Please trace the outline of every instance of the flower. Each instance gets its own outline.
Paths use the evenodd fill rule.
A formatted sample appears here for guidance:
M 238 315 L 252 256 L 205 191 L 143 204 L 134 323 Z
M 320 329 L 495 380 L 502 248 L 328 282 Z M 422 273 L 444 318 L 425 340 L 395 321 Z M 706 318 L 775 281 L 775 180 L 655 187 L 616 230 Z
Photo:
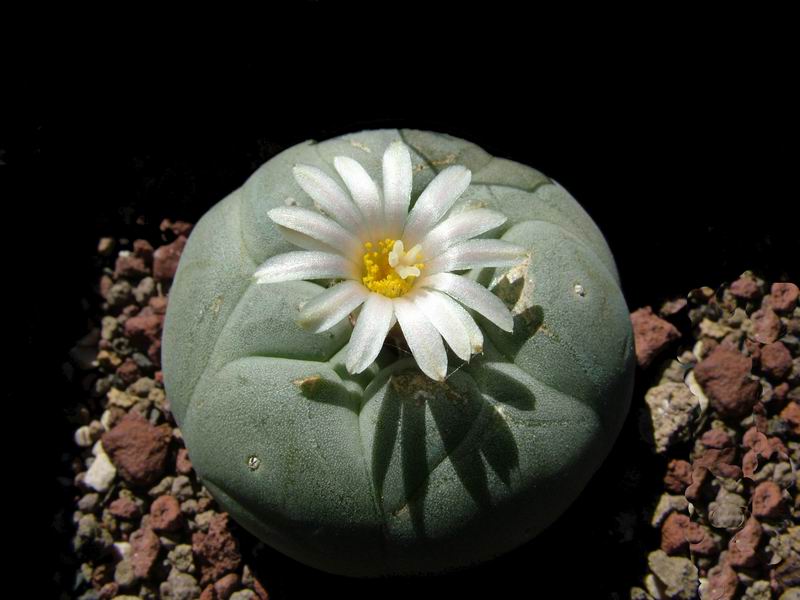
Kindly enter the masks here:
M 476 281 L 450 272 L 474 268 L 514 266 L 527 251 L 506 241 L 491 239 L 472 239 L 503 224 L 507 218 L 499 212 L 478 207 L 443 218 L 470 184 L 471 170 L 457 164 L 444 169 L 427 186 L 409 212 L 413 174 L 410 154 L 406 145 L 399 141 L 389 144 L 382 161 L 383 193 L 361 164 L 350 157 L 337 156 L 333 165 L 350 193 L 349 197 L 336 181 L 315 166 L 295 165 L 293 173 L 300 187 L 314 200 L 319 211 L 293 206 L 274 208 L 268 213 L 288 241 L 304 249 L 270 257 L 253 274 L 259 284 L 308 279 L 343 279 L 306 302 L 300 309 L 299 325 L 317 333 L 328 330 L 361 306 L 350 340 L 344 365 L 351 374 L 362 372 L 376 359 L 391 328 L 398 322 L 412 355 L 423 372 L 433 380 L 444 381 L 447 370 L 447 356 L 443 339 L 457 356 L 467 362 L 473 354 L 482 352 L 483 334 L 466 307 L 477 312 L 507 332 L 513 329 L 513 317 L 500 299 Z

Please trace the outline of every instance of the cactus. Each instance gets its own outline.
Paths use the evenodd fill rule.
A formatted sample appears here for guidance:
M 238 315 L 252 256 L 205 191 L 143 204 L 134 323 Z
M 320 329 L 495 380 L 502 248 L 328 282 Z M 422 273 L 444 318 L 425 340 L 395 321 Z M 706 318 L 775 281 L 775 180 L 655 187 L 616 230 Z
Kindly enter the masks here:
M 526 542 L 555 520 L 576 497 L 609 451 L 627 413 L 633 382 L 633 337 L 613 258 L 599 229 L 565 189 L 532 168 L 491 155 L 467 141 L 440 134 L 411 130 L 378 130 L 296 145 L 263 164 L 243 185 L 212 208 L 196 225 L 184 250 L 170 294 L 162 350 L 164 380 L 171 406 L 198 475 L 225 511 L 260 539 L 291 557 L 325 571 L 352 576 L 431 573 L 465 567 L 493 558 Z M 286 206 L 315 207 L 292 173 L 297 164 L 314 166 L 336 179 L 335 156 L 356 159 L 376 182 L 382 181 L 381 155 L 397 139 L 410 147 L 413 167 L 412 204 L 440 170 L 459 164 L 472 172 L 471 181 L 451 211 L 486 207 L 507 216 L 505 223 L 485 234 L 526 250 L 528 255 L 512 267 L 476 268 L 466 273 L 501 299 L 514 318 L 511 333 L 478 314 L 474 317 L 483 333 L 483 352 L 466 361 L 452 359 L 444 382 L 425 375 L 398 335 L 390 335 L 374 362 L 362 370 L 347 369 L 347 350 L 353 326 L 347 317 L 322 333 L 309 332 L 297 323 L 302 306 L 321 291 L 325 282 L 295 281 L 258 285 L 252 275 L 270 258 L 294 250 L 268 215 L 273 209 Z

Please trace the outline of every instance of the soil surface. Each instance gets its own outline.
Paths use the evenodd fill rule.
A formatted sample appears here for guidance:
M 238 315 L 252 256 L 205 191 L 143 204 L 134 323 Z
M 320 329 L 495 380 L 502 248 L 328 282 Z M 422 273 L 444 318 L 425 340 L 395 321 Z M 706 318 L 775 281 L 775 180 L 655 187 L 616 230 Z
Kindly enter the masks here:
M 63 368 L 78 398 L 64 409 L 64 422 L 72 438 L 58 478 L 67 501 L 54 520 L 61 534 L 58 579 L 63 598 L 106 599 L 130 597 L 228 599 L 303 598 L 319 592 L 355 596 L 463 593 L 471 596 L 527 586 L 558 586 L 566 597 L 619 598 L 793 598 L 800 580 L 797 477 L 800 449 L 800 311 L 794 284 L 765 282 L 751 273 L 716 289 L 700 287 L 655 309 L 645 307 L 632 312 L 639 368 L 631 412 L 614 450 L 580 497 L 544 534 L 501 558 L 467 570 L 438 576 L 384 580 L 356 580 L 322 573 L 291 560 L 258 541 L 223 514 L 195 474 L 165 396 L 159 362 L 161 330 L 173 275 L 192 224 L 164 220 L 149 239 L 102 238 L 98 243 L 95 312 L 89 332 L 77 342 Z

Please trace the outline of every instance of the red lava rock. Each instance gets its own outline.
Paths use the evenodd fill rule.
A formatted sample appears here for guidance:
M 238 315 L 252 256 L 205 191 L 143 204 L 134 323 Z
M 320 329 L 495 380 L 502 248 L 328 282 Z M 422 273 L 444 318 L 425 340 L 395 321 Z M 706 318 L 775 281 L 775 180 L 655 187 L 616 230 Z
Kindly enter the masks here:
M 661 534 L 661 549 L 669 555 L 673 555 L 681 553 L 688 549 L 689 543 L 686 536 L 686 531 L 691 521 L 687 515 L 679 513 L 671 512 L 667 517 L 662 525 Z
M 126 320 L 124 327 L 125 335 L 129 337 L 135 342 L 142 343 L 153 342 L 161 340 L 160 339 L 164 315 L 153 314 L 145 309 L 137 315 Z
M 134 255 L 139 257 L 143 259 L 148 265 L 152 260 L 154 250 L 152 245 L 146 240 L 140 239 L 136 239 L 133 244 L 133 251 Z
M 178 452 L 176 459 L 176 468 L 177 472 L 184 475 L 188 475 L 192 472 L 193 468 L 192 464 L 189 458 L 187 448 L 181 448 Z
M 147 351 L 147 355 L 150 361 L 157 367 L 161 367 L 161 340 L 159 339 L 150 344 Z
M 678 459 L 672 459 L 667 466 L 667 472 L 664 478 L 665 487 L 670 493 L 677 494 L 683 494 L 686 489 L 692 482 L 692 468 L 690 463 L 684 460 Z
M 782 324 L 777 314 L 770 307 L 765 307 L 753 313 L 750 317 L 753 326 L 752 333 L 754 339 L 759 342 L 766 344 L 772 343 L 780 337 Z
M 780 457 L 788 453 L 786 448 L 780 438 L 774 437 L 768 437 L 755 427 L 752 427 L 745 432 L 743 439 L 743 444 L 765 460 L 769 460 L 776 452 Z
M 770 305 L 772 309 L 778 312 L 787 313 L 793 311 L 797 304 L 800 293 L 800 289 L 796 284 L 785 282 L 779 282 L 773 284 L 771 288 L 770 301 Z
M 746 277 L 742 277 L 732 283 L 729 288 L 731 293 L 736 297 L 743 300 L 751 301 L 760 296 L 760 290 L 758 284 L 753 279 Z
M 108 275 L 103 275 L 100 280 L 99 287 L 99 292 L 101 296 L 105 299 L 107 299 L 108 294 L 113 284 L 112 278 Z
M 171 231 L 174 235 L 179 236 L 181 235 L 188 236 L 194 226 L 192 224 L 184 221 L 179 221 L 173 222 L 168 219 L 163 219 L 159 227 L 162 232 Z
M 659 315 L 662 317 L 666 317 L 676 315 L 686 307 L 688 303 L 688 301 L 684 296 L 683 298 L 677 298 L 664 303 L 659 310 Z
M 141 309 L 138 305 L 131 304 L 124 307 L 121 312 L 118 318 L 118 322 L 122 324 L 129 318 L 135 316 L 139 313 Z
M 719 548 L 716 541 L 712 535 L 708 528 L 697 522 L 690 521 L 686 529 L 686 537 L 689 542 L 690 551 L 694 554 L 707 557 L 714 556 L 719 553 Z
M 114 279 L 124 278 L 139 279 L 150 274 L 150 271 L 144 259 L 140 256 L 133 254 L 120 254 L 116 260 L 114 274 Z
M 781 379 L 787 375 L 792 369 L 792 358 L 791 354 L 784 344 L 778 341 L 766 345 L 762 348 L 760 356 L 761 369 L 764 374 L 775 379 Z
M 729 542 L 727 559 L 731 566 L 736 567 L 753 567 L 757 565 L 759 561 L 758 552 L 758 547 L 760 543 L 763 531 L 761 526 L 755 518 L 751 517 L 740 531 L 735 534 Z
M 98 594 L 100 600 L 111 600 L 118 595 L 119 591 L 119 585 L 115 582 L 108 582 L 101 587 Z
M 726 561 L 709 570 L 708 575 L 708 580 L 707 597 L 716 600 L 731 600 L 735 597 L 738 586 L 738 578 L 736 573 Z
M 132 500 L 126 497 L 120 497 L 112 502 L 109 506 L 110 513 L 114 516 L 121 519 L 129 520 L 138 518 L 141 514 L 139 506 Z
M 163 473 L 166 466 L 171 433 L 169 425 L 163 424 L 157 427 L 154 426 L 136 411 L 131 411 L 109 431 L 102 435 L 102 446 L 122 477 L 128 482 L 136 486 L 147 486 L 155 484 Z
M 161 315 L 165 315 L 167 307 L 168 301 L 167 296 L 154 296 L 150 298 L 148 303 L 154 314 Z
M 254 591 L 259 599 L 260 600 L 269 600 L 269 594 L 258 579 L 254 577 L 252 585 Z
M 780 402 L 786 400 L 788 393 L 790 389 L 787 382 L 783 382 L 773 388 L 773 397 Z
M 234 573 L 230 573 L 217 580 L 213 585 L 214 589 L 219 600 L 228 600 L 233 593 L 238 589 L 240 583 L 238 574 Z
M 219 600 L 219 599 L 212 584 L 208 584 L 203 590 L 198 600 Z
M 800 435 L 800 406 L 797 402 L 791 401 L 783 409 L 780 414 L 780 418 L 791 425 L 794 433 Z
M 181 528 L 183 524 L 183 517 L 178 499 L 171 495 L 162 495 L 155 499 L 152 504 L 150 510 L 150 525 L 156 532 L 168 532 L 175 531 Z
M 176 240 L 169 244 L 160 247 L 154 252 L 153 274 L 155 279 L 159 281 L 172 280 L 175 274 L 180 257 L 185 246 L 187 238 L 181 234 Z
M 741 477 L 742 472 L 738 465 L 733 464 L 736 456 L 736 448 L 731 447 L 720 449 L 709 448 L 699 457 L 693 462 L 693 467 L 704 467 L 713 474 L 718 477 L 737 479 Z
M 706 480 L 708 475 L 708 469 L 701 466 L 692 466 L 691 483 L 686 489 L 685 496 L 690 502 L 697 503 L 701 498 L 702 487 Z
M 733 441 L 729 435 L 726 432 L 719 429 L 710 429 L 703 434 L 700 440 L 702 444 L 708 448 L 719 449 L 729 447 L 733 445 Z
M 754 491 L 752 497 L 752 509 L 754 517 L 763 518 L 777 518 L 781 516 L 785 513 L 781 488 L 773 481 L 764 481 L 757 486 Z
M 131 559 L 135 575 L 140 578 L 147 578 L 158 557 L 160 546 L 160 541 L 157 535 L 149 528 L 142 528 L 132 533 L 129 539 L 131 546 Z
M 758 459 L 758 453 L 751 449 L 747 451 L 743 457 L 742 464 L 742 471 L 744 476 L 750 479 L 753 479 L 755 473 L 758 469 L 759 464 Z
M 117 368 L 116 373 L 120 378 L 125 386 L 127 386 L 135 382 L 140 376 L 140 371 L 138 366 L 132 358 L 129 357 Z
M 694 372 L 696 380 L 703 389 L 712 406 L 721 417 L 741 417 L 752 411 L 753 407 L 758 400 L 760 388 L 759 382 L 751 379 L 750 374 L 753 361 L 737 351 L 720 345 L 695 366 Z
M 221 513 L 212 518 L 209 524 L 208 533 L 195 532 L 192 537 L 192 543 L 193 551 L 198 560 L 202 575 L 201 580 L 201 585 L 220 579 L 223 575 L 237 570 L 241 563 L 241 557 L 237 541 L 228 529 L 228 513 Z
M 634 311 L 631 315 L 631 320 L 634 332 L 637 361 L 641 368 L 645 368 L 674 340 L 679 338 L 680 334 L 675 326 L 653 314 L 652 308 L 648 306 Z
M 114 248 L 116 243 L 115 239 L 111 237 L 104 237 L 99 240 L 97 250 L 98 254 L 105 256 L 110 255 Z

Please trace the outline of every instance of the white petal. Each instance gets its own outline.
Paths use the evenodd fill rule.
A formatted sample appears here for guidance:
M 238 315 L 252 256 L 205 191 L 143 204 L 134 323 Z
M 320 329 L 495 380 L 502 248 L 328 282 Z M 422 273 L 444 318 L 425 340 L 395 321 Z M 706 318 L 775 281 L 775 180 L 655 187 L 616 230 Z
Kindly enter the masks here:
M 394 298 L 394 310 L 403 333 L 416 362 L 422 371 L 431 378 L 438 381 L 445 381 L 447 368 L 447 357 L 443 341 L 441 336 L 426 315 L 413 303 L 402 297 Z
M 523 248 L 502 240 L 486 239 L 473 239 L 458 244 L 450 248 L 442 254 L 432 260 L 425 262 L 426 272 L 432 274 L 441 272 L 477 268 L 514 266 L 524 257 L 527 251 Z
M 424 256 L 429 260 L 438 256 L 450 247 L 456 244 L 474 237 L 491 230 L 497 227 L 506 221 L 506 217 L 502 213 L 486 209 L 473 209 L 450 217 L 440 223 L 426 235 L 422 243 Z
M 299 320 L 301 326 L 315 333 L 326 331 L 338 323 L 364 302 L 369 294 L 368 290 L 359 282 L 348 280 L 329 288 L 307 301 L 300 311 Z
M 432 288 L 445 293 L 469 308 L 474 310 L 488 319 L 500 328 L 511 333 L 513 329 L 513 317 L 503 302 L 496 296 L 484 287 L 470 279 L 450 273 L 440 273 L 424 277 L 415 282 L 417 286 Z
M 448 297 L 435 291 L 419 289 L 410 297 L 416 305 L 430 321 L 458 357 L 465 361 L 469 360 L 471 353 L 471 346 L 469 336 L 460 319 L 452 314 L 451 307 L 441 299 Z
M 346 369 L 350 374 L 360 373 L 372 363 L 381 351 L 387 334 L 393 321 L 394 312 L 392 300 L 382 295 L 375 293 L 370 293 L 364 303 L 351 336 L 346 357 Z
M 336 253 L 335 249 L 332 249 L 331 246 L 309 236 L 287 228 L 283 227 L 279 225 L 278 228 L 282 236 L 290 243 L 306 250 L 320 251 L 330 253 Z
M 373 236 L 382 236 L 383 217 L 379 191 L 375 183 L 360 163 L 351 158 L 337 155 L 334 159 L 334 167 L 342 178 L 350 192 L 352 198 L 364 217 L 366 228 Z M 379 239 L 376 237 L 373 241 Z
M 337 183 L 321 170 L 315 167 L 306 165 L 298 165 L 293 168 L 294 177 L 299 185 L 316 203 L 322 210 L 352 232 L 357 232 L 361 229 L 363 219 L 355 205 Z
M 359 271 L 354 263 L 339 255 L 326 252 L 312 251 L 294 251 L 268 258 L 257 270 L 254 275 L 258 283 L 273 283 L 296 280 L 309 279 L 342 278 L 356 279 Z
M 471 171 L 460 165 L 456 165 L 447 168 L 440 172 L 428 185 L 417 200 L 406 221 L 403 237 L 407 244 L 411 246 L 418 242 L 448 211 L 469 185 L 471 178 Z
M 483 352 L 483 335 L 479 327 L 471 315 L 461 305 L 446 294 L 437 290 L 428 290 L 442 301 L 451 317 L 460 321 L 468 336 L 472 354 Z
M 394 239 L 399 238 L 402 234 L 403 224 L 407 215 L 412 187 L 412 165 L 409 151 L 404 143 L 398 141 L 389 145 L 383 156 L 382 170 L 384 195 L 384 210 L 386 222 L 386 234 Z
M 294 230 L 318 240 L 326 244 L 332 249 L 353 260 L 358 261 L 362 253 L 362 246 L 358 239 L 339 224 L 315 211 L 299 207 L 277 207 L 268 212 L 269 217 L 275 222 L 284 227 Z

